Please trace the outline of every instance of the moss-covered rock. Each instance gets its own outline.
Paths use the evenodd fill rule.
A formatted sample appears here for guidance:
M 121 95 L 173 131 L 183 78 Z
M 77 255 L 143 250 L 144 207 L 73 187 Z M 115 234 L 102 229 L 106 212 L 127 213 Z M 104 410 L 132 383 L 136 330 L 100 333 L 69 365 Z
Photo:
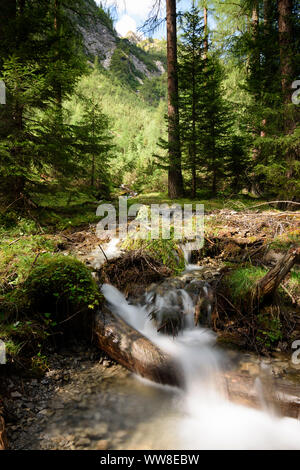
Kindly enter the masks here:
M 83 316 L 88 324 L 89 322 L 89 317 L 93 317 L 92 313 L 99 305 L 101 297 L 99 293 L 97 285 L 91 274 L 90 270 L 80 261 L 70 256 L 45 254 L 39 260 L 32 270 L 21 288 L 23 296 L 23 300 L 26 311 L 30 311 L 33 316 L 38 316 L 49 315 L 54 326 L 70 322 L 68 326 L 79 326 L 80 328 L 85 326 L 82 322 Z
M 12 290 L 7 292 L 0 303 L 0 337 L 8 346 L 7 351 L 10 358 L 25 361 L 36 356 L 39 360 L 46 344 L 53 339 L 57 345 L 67 337 L 82 338 L 90 339 L 94 317 L 94 311 L 99 307 L 102 297 L 89 269 L 80 261 L 70 256 L 46 253 L 39 256 L 29 272 L 25 281 L 20 283 Z

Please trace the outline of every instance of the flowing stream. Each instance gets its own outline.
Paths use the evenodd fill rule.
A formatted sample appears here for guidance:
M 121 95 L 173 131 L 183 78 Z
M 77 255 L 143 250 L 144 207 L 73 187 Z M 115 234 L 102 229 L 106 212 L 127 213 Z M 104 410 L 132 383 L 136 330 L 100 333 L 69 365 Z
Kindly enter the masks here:
M 102 286 L 102 291 L 112 311 L 119 315 L 128 323 L 154 342 L 163 350 L 170 354 L 181 363 L 185 376 L 186 386 L 184 391 L 153 384 L 140 378 L 146 386 L 160 388 L 169 399 L 164 396 L 164 406 L 161 410 L 160 394 L 157 394 L 157 403 L 154 403 L 153 418 L 142 424 L 139 429 L 139 436 L 144 436 L 140 445 L 148 445 L 150 449 L 288 449 L 300 449 L 300 421 L 292 418 L 278 416 L 272 409 L 266 409 L 267 398 L 261 390 L 261 409 L 255 409 L 229 401 L 223 376 L 224 370 L 230 368 L 230 359 L 225 351 L 217 347 L 214 333 L 209 330 L 193 326 L 193 315 L 194 309 L 193 300 L 184 289 L 171 289 L 163 294 L 154 295 L 151 291 L 145 294 L 143 305 L 130 305 L 121 292 L 111 285 L 106 284 Z M 176 307 L 184 309 L 185 328 L 175 339 L 157 332 L 155 327 L 149 317 L 149 312 L 166 310 Z M 136 448 L 138 444 L 138 435 L 133 433 L 127 443 L 127 448 Z M 193 266 L 188 264 L 189 273 L 193 270 Z M 258 379 L 257 386 L 260 392 L 260 383 Z

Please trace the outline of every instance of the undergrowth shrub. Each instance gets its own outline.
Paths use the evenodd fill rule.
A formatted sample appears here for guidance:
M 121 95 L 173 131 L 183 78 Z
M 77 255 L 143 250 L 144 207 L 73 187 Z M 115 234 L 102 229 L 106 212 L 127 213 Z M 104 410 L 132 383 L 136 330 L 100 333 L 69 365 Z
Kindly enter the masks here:
M 30 268 L 25 280 L 17 285 L 14 289 L 8 290 L 0 300 L 0 337 L 7 345 L 8 355 L 14 360 L 18 360 L 21 355 L 23 360 L 29 358 L 31 368 L 46 369 L 46 364 L 43 352 L 45 345 L 49 343 L 51 339 L 57 344 L 69 337 L 80 338 L 91 338 L 91 329 L 93 324 L 94 312 L 100 305 L 102 297 L 89 269 L 81 262 L 73 257 L 57 254 L 45 253 L 38 257 L 35 264 Z
M 92 310 L 96 308 L 99 304 L 100 295 L 95 281 L 92 277 L 90 270 L 80 261 L 70 256 L 45 254 L 39 260 L 23 284 L 21 289 L 26 305 L 33 314 L 51 313 L 52 317 L 59 321 L 66 319 L 70 315 L 78 313 L 87 309 Z

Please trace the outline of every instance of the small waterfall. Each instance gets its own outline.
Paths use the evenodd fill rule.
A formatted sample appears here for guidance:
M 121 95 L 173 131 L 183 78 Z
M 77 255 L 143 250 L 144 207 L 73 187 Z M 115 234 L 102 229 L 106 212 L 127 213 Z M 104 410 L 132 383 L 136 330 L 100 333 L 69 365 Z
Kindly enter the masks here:
M 278 418 L 267 412 L 232 403 L 228 401 L 222 377 L 222 373 L 225 357 L 224 351 L 220 352 L 216 346 L 215 335 L 211 331 L 193 326 L 193 303 L 191 297 L 183 289 L 171 290 L 164 295 L 156 295 L 152 292 L 146 293 L 144 304 L 139 306 L 130 305 L 122 294 L 115 288 L 109 285 L 103 285 L 102 291 L 112 310 L 118 314 L 131 325 L 148 337 L 162 349 L 181 362 L 186 379 L 187 386 L 185 391 L 178 392 L 178 399 L 176 403 L 176 410 L 177 418 L 174 425 L 174 410 L 170 409 L 170 413 L 163 417 L 163 424 L 164 432 L 168 432 L 170 445 L 179 449 L 300 449 L 300 422 L 290 418 Z M 186 320 L 184 330 L 174 339 L 158 333 L 150 320 L 147 312 L 153 308 L 164 309 L 174 308 L 174 306 L 184 310 Z
M 181 248 L 183 252 L 185 263 L 185 270 L 188 271 L 195 271 L 200 270 L 203 268 L 200 266 L 192 263 L 192 251 L 196 251 L 199 250 L 199 243 L 197 242 L 190 242 L 182 245 L 181 244 Z
M 100 246 L 93 250 L 91 254 L 91 263 L 94 267 L 95 269 L 99 269 L 106 261 L 114 258 L 120 256 L 121 252 L 120 247 L 119 249 L 120 239 L 116 238 L 112 238 L 109 242 L 102 245 L 100 249 Z

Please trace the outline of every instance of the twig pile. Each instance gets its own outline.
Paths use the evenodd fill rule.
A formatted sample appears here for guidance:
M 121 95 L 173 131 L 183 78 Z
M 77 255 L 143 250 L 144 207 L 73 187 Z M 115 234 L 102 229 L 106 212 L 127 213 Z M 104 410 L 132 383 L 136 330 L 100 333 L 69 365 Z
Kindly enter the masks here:
M 162 279 L 171 275 L 170 269 L 141 250 L 134 250 L 126 253 L 122 256 L 118 258 L 109 260 L 102 266 L 98 272 L 100 282 L 104 283 L 108 283 L 113 285 L 126 294 L 130 294 L 135 293 L 139 287 L 145 287 L 150 284 L 161 280 Z

